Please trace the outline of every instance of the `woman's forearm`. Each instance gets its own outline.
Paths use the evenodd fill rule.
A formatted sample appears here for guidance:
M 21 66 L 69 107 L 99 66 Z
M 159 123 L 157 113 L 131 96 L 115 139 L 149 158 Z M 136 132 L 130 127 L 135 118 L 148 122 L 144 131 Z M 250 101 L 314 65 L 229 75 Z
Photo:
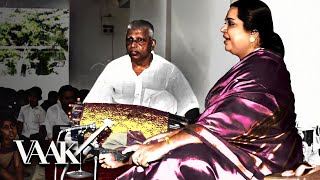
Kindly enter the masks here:
M 169 136 L 166 138 L 165 139 L 166 146 L 168 149 L 168 151 L 170 151 L 172 150 L 188 144 L 198 144 L 203 142 L 198 138 L 184 131 L 179 131 L 179 132 L 171 136 Z

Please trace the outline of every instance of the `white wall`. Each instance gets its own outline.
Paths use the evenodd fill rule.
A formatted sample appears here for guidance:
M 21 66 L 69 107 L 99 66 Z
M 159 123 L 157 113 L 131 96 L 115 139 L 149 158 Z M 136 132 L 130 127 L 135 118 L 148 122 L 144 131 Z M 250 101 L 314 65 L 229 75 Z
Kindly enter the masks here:
M 263 0 L 271 9 L 275 26 L 275 31 L 282 37 L 285 47 L 286 52 L 285 57 L 285 61 L 291 74 L 293 92 L 295 92 L 297 120 L 301 128 L 309 129 L 317 125 L 320 125 L 320 117 L 318 113 L 319 109 L 320 95 L 319 96 L 320 88 L 320 73 L 319 66 L 320 68 L 319 47 L 320 37 L 318 34 L 320 29 L 319 12 L 320 2 L 317 0 L 283 0 L 279 1 L 269 0 Z
M 171 40 L 171 46 L 172 62 L 180 68 L 190 83 L 200 103 L 201 111 L 204 110 L 204 101 L 208 92 L 218 79 L 226 73 L 226 71 L 236 63 L 237 59 L 226 52 L 225 53 L 222 35 L 220 29 L 224 23 L 225 14 L 229 7 L 230 3 L 229 1 L 223 1 L 201 0 L 196 1 L 192 0 L 172 0 L 172 18 L 171 27 L 172 31 Z
M 153 24 L 155 31 L 155 36 L 154 36 L 157 41 L 157 43 L 154 51 L 159 55 L 163 57 L 166 57 L 166 35 L 167 23 L 166 19 L 167 17 L 166 13 L 167 5 L 167 0 L 130 0 L 130 21 L 139 19 L 143 19 L 148 21 Z
M 71 28 L 70 35 L 70 84 L 80 89 L 85 88 L 90 89 L 101 72 L 108 63 L 115 58 L 122 56 L 126 53 L 125 46 L 125 38 L 126 28 L 129 21 L 129 9 L 125 8 L 114 8 L 105 3 L 107 1 L 101 0 L 70 0 L 71 21 L 70 28 Z M 104 34 L 101 25 L 101 17 L 109 14 L 110 13 L 113 17 L 114 32 L 113 35 Z

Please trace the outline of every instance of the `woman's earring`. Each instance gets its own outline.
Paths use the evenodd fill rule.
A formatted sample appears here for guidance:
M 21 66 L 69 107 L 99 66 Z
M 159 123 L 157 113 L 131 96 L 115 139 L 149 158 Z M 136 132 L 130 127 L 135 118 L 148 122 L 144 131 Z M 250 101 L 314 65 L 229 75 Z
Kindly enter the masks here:
M 250 37 L 250 39 L 249 39 L 251 43 L 255 42 L 256 39 L 254 37 Z

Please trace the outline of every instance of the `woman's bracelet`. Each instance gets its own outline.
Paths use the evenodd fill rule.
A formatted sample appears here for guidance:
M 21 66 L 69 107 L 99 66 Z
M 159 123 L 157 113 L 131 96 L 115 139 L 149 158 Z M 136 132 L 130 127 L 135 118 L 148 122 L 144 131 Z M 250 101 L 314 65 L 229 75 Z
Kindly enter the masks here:
M 163 139 L 167 142 L 165 143 L 171 144 L 172 142 L 168 136 L 167 136 Z

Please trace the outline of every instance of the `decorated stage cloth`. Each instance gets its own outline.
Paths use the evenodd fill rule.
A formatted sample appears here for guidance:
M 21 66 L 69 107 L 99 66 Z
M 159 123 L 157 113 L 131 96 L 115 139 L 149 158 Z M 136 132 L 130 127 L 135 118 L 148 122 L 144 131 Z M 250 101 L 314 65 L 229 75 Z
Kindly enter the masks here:
M 116 158 L 123 158 L 120 152 L 126 147 L 134 144 L 141 143 L 150 137 L 160 133 L 166 132 L 168 129 L 168 125 L 169 113 L 146 107 L 135 105 L 116 104 L 100 103 L 85 103 L 84 105 L 82 117 L 79 125 L 85 125 L 93 123 L 96 123 L 98 129 L 103 124 L 102 120 L 107 118 L 113 121 L 114 125 L 111 127 L 111 131 L 106 130 L 99 135 L 97 139 L 100 147 L 110 151 L 117 154 Z M 112 150 L 117 150 L 117 152 L 111 151 Z
M 161 160 L 154 162 L 149 162 L 149 167 L 143 168 L 140 166 L 135 166 L 122 175 L 117 178 L 120 179 L 214 179 L 263 179 L 267 175 L 280 172 L 293 168 L 301 163 L 303 158 L 302 149 L 302 141 L 295 127 L 294 96 L 291 90 L 290 80 L 290 76 L 283 61 L 283 58 L 274 53 L 264 49 L 260 49 L 250 54 L 235 65 L 221 78 L 209 92 L 206 99 L 205 110 L 200 117 L 196 124 L 188 126 L 182 130 L 198 138 L 204 143 L 200 144 L 189 144 L 173 150 L 164 156 Z

